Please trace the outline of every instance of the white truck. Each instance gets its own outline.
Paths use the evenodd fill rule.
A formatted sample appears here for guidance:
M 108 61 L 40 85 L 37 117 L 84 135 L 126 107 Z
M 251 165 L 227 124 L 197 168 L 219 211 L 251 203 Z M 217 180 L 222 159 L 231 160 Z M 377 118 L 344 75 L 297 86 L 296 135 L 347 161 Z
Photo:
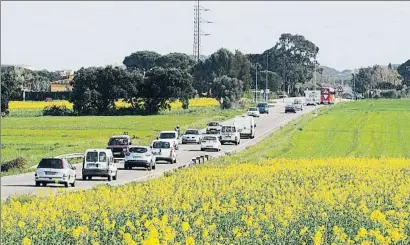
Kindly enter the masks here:
M 313 105 L 320 104 L 321 100 L 321 91 L 319 90 L 307 90 L 303 93 L 305 93 L 305 102 L 307 106 L 309 105 Z
M 235 118 L 234 123 L 235 126 L 239 133 L 241 138 L 248 138 L 253 139 L 255 135 L 255 126 L 256 126 L 254 118 L 251 116 L 241 116 L 243 117 L 239 117 Z

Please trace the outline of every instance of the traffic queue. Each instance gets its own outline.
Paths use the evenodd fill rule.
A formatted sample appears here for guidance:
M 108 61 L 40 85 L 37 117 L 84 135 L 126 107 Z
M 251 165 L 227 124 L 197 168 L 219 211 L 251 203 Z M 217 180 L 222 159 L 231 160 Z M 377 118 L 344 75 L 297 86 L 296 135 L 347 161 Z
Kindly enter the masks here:
M 91 149 L 87 149 L 84 153 L 81 171 L 82 181 L 91 180 L 96 177 L 106 179 L 110 181 L 118 179 L 118 167 L 117 163 L 123 162 L 123 170 L 131 170 L 135 168 L 142 168 L 150 171 L 155 170 L 157 163 L 177 164 L 178 158 L 178 152 L 180 145 L 191 144 L 198 145 L 198 150 L 203 151 L 221 151 L 222 145 L 229 144 L 239 145 L 243 138 L 253 139 L 255 137 L 256 123 L 254 118 L 258 118 L 263 114 L 269 114 L 269 104 L 262 102 L 255 107 L 251 107 L 245 115 L 234 118 L 233 122 L 228 124 L 224 124 L 214 121 L 208 123 L 204 133 L 197 129 L 187 129 L 184 134 L 181 134 L 179 124 L 174 130 L 166 131 L 161 131 L 149 146 L 145 145 L 133 145 L 131 137 L 125 132 L 119 135 L 113 135 L 109 140 L 106 148 Z M 61 184 L 67 187 L 76 185 L 77 175 L 76 167 L 72 165 L 65 158 L 43 158 L 37 167 L 35 174 L 35 186 L 46 186 L 49 184 Z

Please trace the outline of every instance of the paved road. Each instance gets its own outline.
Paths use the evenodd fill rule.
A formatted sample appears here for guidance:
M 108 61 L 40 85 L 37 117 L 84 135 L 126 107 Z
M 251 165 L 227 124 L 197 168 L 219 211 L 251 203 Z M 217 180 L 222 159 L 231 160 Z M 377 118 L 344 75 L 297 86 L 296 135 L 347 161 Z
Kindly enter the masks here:
M 180 167 L 189 163 L 192 158 L 205 154 L 205 153 L 200 151 L 200 145 L 193 144 L 187 145 L 180 144 L 180 148 L 177 152 L 177 164 L 161 164 L 157 163 L 156 170 L 149 171 L 142 169 L 122 170 L 123 164 L 119 162 L 118 180 L 109 182 L 105 179 L 94 178 L 91 180 L 83 181 L 81 178 L 81 165 L 76 165 L 77 169 L 77 174 L 76 187 L 65 188 L 60 185 L 55 185 L 51 184 L 46 187 L 36 187 L 34 184 L 34 173 L 30 173 L 13 176 L 1 177 L 1 199 L 4 200 L 9 197 L 16 194 L 28 194 L 30 193 L 44 195 L 50 192 L 56 192 L 60 189 L 76 190 L 83 189 L 89 189 L 99 184 L 121 185 L 131 181 L 142 181 L 162 175 L 165 172 Z M 298 117 L 315 109 L 313 106 L 305 107 L 302 112 L 284 114 L 284 105 L 294 100 L 294 98 L 288 98 L 283 101 L 283 99 L 278 100 L 274 107 L 270 109 L 270 114 L 265 114 L 255 120 L 257 125 L 254 139 L 241 139 L 241 144 L 237 146 L 233 145 L 223 145 L 220 152 L 208 152 L 206 153 L 214 157 L 222 155 L 229 151 L 233 152 L 237 152 L 244 149 L 249 146 L 254 144 L 266 137 L 272 132 L 278 129 L 290 121 Z M 225 123 L 232 122 L 232 119 L 225 122 Z

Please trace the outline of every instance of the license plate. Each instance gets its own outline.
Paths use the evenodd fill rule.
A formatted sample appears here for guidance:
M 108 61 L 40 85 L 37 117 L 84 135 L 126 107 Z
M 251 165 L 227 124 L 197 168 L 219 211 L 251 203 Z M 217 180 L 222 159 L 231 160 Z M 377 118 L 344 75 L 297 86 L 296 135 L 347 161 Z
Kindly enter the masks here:
M 205 146 L 208 148 L 212 148 L 214 146 L 210 145 Z
M 122 153 L 118 152 L 114 152 L 114 155 L 120 155 Z
M 143 157 L 140 156 L 133 156 L 134 159 L 139 159 Z
M 159 152 L 155 152 L 152 154 L 157 155 L 161 155 L 161 153 Z
M 53 175 L 57 173 L 53 172 L 46 171 L 45 174 L 48 175 Z
M 96 167 L 96 164 L 88 164 L 88 167 Z

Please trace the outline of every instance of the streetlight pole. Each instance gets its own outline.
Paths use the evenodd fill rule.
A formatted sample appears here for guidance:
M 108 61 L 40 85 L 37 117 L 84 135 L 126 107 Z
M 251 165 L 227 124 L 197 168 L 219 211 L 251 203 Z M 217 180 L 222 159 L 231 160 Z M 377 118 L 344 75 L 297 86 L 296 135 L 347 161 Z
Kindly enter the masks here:
M 264 92 L 265 98 L 265 102 L 267 102 L 268 98 L 267 90 L 268 88 L 268 59 L 269 55 L 268 57 L 269 52 L 267 52 L 267 55 L 266 60 L 267 58 L 266 74 L 265 89 L 265 94 Z
M 257 64 L 255 65 L 256 69 L 256 72 L 255 77 L 256 75 L 255 82 L 255 103 L 257 103 L 257 84 L 258 80 L 256 79 L 258 79 L 257 74 L 258 70 L 257 69 Z

